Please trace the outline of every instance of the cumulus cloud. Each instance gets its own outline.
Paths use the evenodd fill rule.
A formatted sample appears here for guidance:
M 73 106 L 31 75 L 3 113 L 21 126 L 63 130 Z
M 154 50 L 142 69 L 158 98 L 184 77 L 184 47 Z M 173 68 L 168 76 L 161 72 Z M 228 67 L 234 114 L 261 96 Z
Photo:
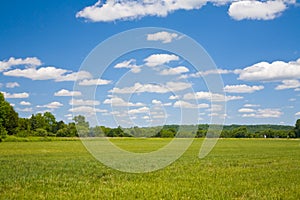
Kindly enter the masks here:
M 257 109 L 259 110 L 254 110 L 254 111 L 250 113 L 246 113 L 241 116 L 243 117 L 260 118 L 279 118 L 283 113 L 279 110 L 281 109 Z
M 172 33 L 164 31 L 160 31 L 162 32 L 152 33 L 154 34 L 148 34 L 147 36 L 147 40 L 150 41 L 161 41 L 163 43 L 171 43 L 174 39 L 178 39 L 181 37 L 176 33 Z
M 294 114 L 297 116 L 300 116 L 300 112 L 298 112 Z
M 191 85 L 190 83 L 180 82 L 167 82 L 167 83 L 163 85 L 153 84 L 142 84 L 138 82 L 139 83 L 135 83 L 134 86 L 131 87 L 117 88 L 116 87 L 109 91 L 109 92 L 114 93 L 124 94 L 139 93 L 147 92 L 152 93 L 164 93 L 180 91 L 184 90 L 191 87 Z
M 31 112 L 34 110 L 31 108 L 24 108 L 20 109 L 22 108 L 18 108 L 15 110 L 22 112 Z
M 63 89 L 59 90 L 60 91 L 54 93 L 54 96 L 80 96 L 82 95 L 80 91 L 71 91 L 64 89 Z
M 128 113 L 129 114 L 136 114 L 149 113 L 150 111 L 151 110 L 147 107 L 140 107 L 142 108 L 133 109 L 129 110 Z
M 227 85 L 224 87 L 224 91 L 228 93 L 252 93 L 256 91 L 258 91 L 264 89 L 264 86 L 260 85 L 261 86 L 249 86 L 244 84 L 242 85 Z
M 99 109 L 91 106 L 78 106 L 80 107 L 76 107 L 69 109 L 69 112 L 80 113 L 89 113 L 89 114 L 97 112 L 101 113 L 105 113 L 108 111 L 106 110 Z
M 43 64 L 42 63 L 38 58 L 34 57 L 28 57 L 24 59 L 22 58 L 17 58 L 11 57 L 7 60 L 0 61 L 0 72 L 10 69 L 12 66 L 23 65 L 31 67 L 39 66 Z
M 44 105 L 38 105 L 37 108 L 43 108 L 56 109 L 63 106 L 63 104 L 59 102 L 55 101 L 48 104 Z
M 17 93 L 9 94 L 11 93 L 2 92 L 4 96 L 6 99 L 9 98 L 28 98 L 29 96 L 29 94 L 25 92 L 21 93 Z
M 265 62 L 261 62 L 245 68 L 240 70 L 235 70 L 237 71 L 235 72 L 239 74 L 238 80 L 250 81 L 263 81 L 261 82 L 269 81 L 273 81 L 294 80 L 299 79 L 300 75 L 300 59 L 296 60 L 298 61 L 286 62 L 280 61 L 276 61 L 271 63 Z
M 22 101 L 21 100 L 20 105 L 25 106 L 30 106 L 32 104 L 30 102 Z
M 260 107 L 260 105 L 256 104 L 245 104 L 244 107 L 248 107 L 246 108 L 253 107 Z
M 11 88 L 20 87 L 19 83 L 15 82 L 8 82 L 10 83 L 6 83 L 6 87 L 9 88 Z
M 79 85 L 83 86 L 87 86 L 100 85 L 106 85 L 111 83 L 112 82 L 111 80 L 97 79 L 86 79 L 81 81 L 80 80 Z
M 131 70 L 131 72 L 135 73 L 139 73 L 141 70 L 141 66 L 136 65 L 136 60 L 134 59 L 129 59 L 131 60 L 127 60 L 122 62 L 115 65 L 114 68 L 126 68 Z
M 34 68 L 18 69 L 17 69 L 5 72 L 3 74 L 7 76 L 21 77 L 28 78 L 34 80 L 46 80 L 55 79 L 61 76 L 67 72 L 67 70 L 57 68 L 53 67 L 43 67 L 38 69 Z
M 172 95 L 168 98 L 171 100 L 175 100 L 181 98 L 177 95 Z
M 184 73 L 189 72 L 189 69 L 187 67 L 183 66 L 177 66 L 179 67 L 165 69 L 160 72 L 160 75 L 178 75 Z
M 145 59 L 144 58 L 145 65 L 150 66 L 148 67 L 153 67 L 161 65 L 168 63 L 172 61 L 178 61 L 179 59 L 179 57 L 175 55 L 171 54 L 155 54 L 151 55 Z
M 91 106 L 100 105 L 100 102 L 96 100 L 91 100 L 75 99 L 71 99 L 69 102 L 70 105 L 77 106 Z
M 96 22 L 109 22 L 119 20 L 128 20 L 139 19 L 146 16 L 151 16 L 166 17 L 168 14 L 178 10 L 189 10 L 200 9 L 209 2 L 216 6 L 222 6 L 230 4 L 228 15 L 237 20 L 249 19 L 250 20 L 270 20 L 279 16 L 287 9 L 290 4 L 295 4 L 297 0 L 171 0 L 144 0 L 140 1 L 124 0 L 108 0 L 102 4 L 100 0 L 93 5 L 88 6 L 76 13 L 76 18 L 83 18 L 89 21 Z M 149 37 L 153 40 L 159 40 L 167 43 L 171 40 L 168 34 L 159 32 L 157 35 L 153 34 Z
M 170 106 L 173 104 L 169 102 L 170 103 L 163 103 L 160 101 L 156 99 L 153 99 L 152 102 L 152 104 L 162 106 Z
M 112 97 L 112 98 L 104 100 L 103 104 L 111 104 L 112 106 L 123 107 L 135 107 L 144 106 L 144 104 L 139 102 L 135 103 L 129 102 L 127 102 L 123 99 L 119 97 Z
M 251 113 L 255 112 L 255 110 L 250 108 L 242 108 L 238 110 L 238 112 L 243 113 Z
M 189 108 L 193 109 L 202 108 L 208 108 L 209 106 L 209 104 L 204 104 L 206 103 L 200 104 L 193 104 L 186 101 L 178 100 L 180 101 L 176 101 L 173 106 L 176 108 Z
M 48 67 L 34 68 L 16 69 L 4 72 L 3 74 L 7 76 L 20 77 L 28 78 L 34 80 L 54 80 L 58 82 L 65 81 L 73 81 L 85 79 L 91 77 L 91 73 L 83 71 L 77 72 L 71 72 L 71 73 L 67 70 L 50 66 Z
M 179 77 L 182 79 L 188 78 L 192 77 L 190 78 L 197 78 L 209 75 L 216 74 L 220 74 L 218 75 L 225 74 L 233 73 L 233 71 L 232 70 L 222 69 L 212 69 L 214 70 L 201 71 L 194 73 L 190 74 L 186 74 Z
M 277 0 L 275 1 L 271 0 L 263 1 L 249 0 L 245 0 L 243 1 L 237 1 L 232 3 L 229 8 L 228 14 L 233 18 L 237 20 L 249 19 L 262 20 L 271 20 L 279 16 L 282 12 L 286 10 L 287 8 L 286 2 L 283 0 Z
M 56 82 L 71 81 L 75 81 L 79 80 L 88 79 L 92 77 L 90 73 L 86 71 L 78 71 L 80 72 L 75 72 L 64 74 L 59 77 L 58 76 L 55 80 Z
M 297 88 L 300 88 L 300 81 L 296 80 L 283 80 L 281 85 L 279 85 L 274 89 L 278 90 L 291 89 Z
M 226 101 L 239 100 L 244 98 L 241 96 L 225 96 L 222 94 L 207 92 L 199 91 L 201 92 L 189 93 L 188 93 L 184 95 L 183 99 L 187 100 L 194 99 L 201 99 L 205 100 L 219 102 Z
M 84 18 L 90 21 L 97 22 L 108 22 L 118 20 L 130 20 L 140 18 L 146 16 L 156 16 L 165 17 L 171 12 L 181 9 L 185 10 L 198 9 L 205 5 L 207 1 L 199 0 L 176 0 L 172 1 L 166 0 L 145 0 L 141 1 L 121 0 L 109 0 L 102 4 L 100 0 L 92 6 L 85 7 L 82 11 L 77 12 L 76 17 L 79 18 Z

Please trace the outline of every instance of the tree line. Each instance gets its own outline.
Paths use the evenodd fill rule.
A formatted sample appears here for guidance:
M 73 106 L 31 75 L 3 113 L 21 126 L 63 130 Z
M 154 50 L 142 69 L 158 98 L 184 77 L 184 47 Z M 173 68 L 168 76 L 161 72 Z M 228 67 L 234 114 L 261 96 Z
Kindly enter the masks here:
M 102 136 L 109 137 L 160 137 L 164 138 L 181 137 L 198 137 L 196 138 L 206 137 L 209 126 L 208 124 L 192 125 L 185 125 L 181 126 L 177 125 L 168 125 L 153 127 L 141 127 L 123 128 L 119 126 L 116 128 L 112 128 L 101 126 L 90 127 L 84 116 L 80 115 L 73 118 L 74 122 L 66 123 L 63 121 L 57 121 L 54 115 L 50 112 L 32 114 L 30 118 L 20 118 L 10 103 L 5 100 L 4 96 L 0 91 L 0 141 L 9 135 L 13 135 L 19 137 L 35 136 L 50 137 L 104 137 Z M 244 126 L 236 125 L 224 126 L 221 133 L 216 134 L 223 138 L 292 138 L 300 138 L 300 119 L 298 119 L 294 127 L 290 126 L 272 125 L 248 125 Z
M 18 114 L 10 104 L 10 103 L 5 100 L 4 96 L 0 91 L 0 141 L 10 135 L 21 137 L 33 136 L 52 137 L 79 137 L 77 136 L 86 137 L 102 136 L 113 137 L 130 137 L 131 135 L 124 132 L 120 126 L 116 128 L 109 128 L 104 126 L 100 126 L 90 127 L 84 116 L 80 115 L 73 118 L 74 122 L 68 123 L 63 122 L 65 121 L 57 121 L 54 115 L 50 112 L 41 113 L 33 114 L 28 118 L 20 118 Z

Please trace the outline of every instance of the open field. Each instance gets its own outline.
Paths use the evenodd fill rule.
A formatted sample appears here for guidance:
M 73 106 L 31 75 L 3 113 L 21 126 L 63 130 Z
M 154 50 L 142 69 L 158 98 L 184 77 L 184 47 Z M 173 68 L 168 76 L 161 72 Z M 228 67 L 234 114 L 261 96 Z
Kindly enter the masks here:
M 109 168 L 96 161 L 87 151 L 80 141 L 22 142 L 0 142 L 0 199 L 300 199 L 300 140 L 262 139 L 220 139 L 211 153 L 205 159 L 198 159 L 197 155 L 203 139 L 196 139 L 186 153 L 178 160 L 164 169 L 155 172 L 143 174 L 133 174 L 120 172 Z M 116 144 L 124 149 L 136 152 L 145 152 L 157 149 L 167 143 L 170 139 L 112 139 Z

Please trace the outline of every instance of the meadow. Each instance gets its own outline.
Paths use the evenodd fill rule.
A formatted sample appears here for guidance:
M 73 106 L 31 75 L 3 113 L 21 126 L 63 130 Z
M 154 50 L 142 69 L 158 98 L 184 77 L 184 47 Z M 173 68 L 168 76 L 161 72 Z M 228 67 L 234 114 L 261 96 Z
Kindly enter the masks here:
M 0 142 L 0 199 L 300 199 L 300 140 L 292 139 L 220 139 L 211 153 L 203 159 L 199 159 L 198 155 L 203 139 L 196 139 L 183 156 L 172 164 L 165 168 L 154 172 L 141 174 L 126 173 L 110 169 L 93 158 L 79 140 L 62 141 L 42 141 L 36 140 L 24 142 Z M 125 138 L 127 139 L 113 138 L 112 141 L 121 148 L 135 152 L 149 152 L 161 147 L 168 143 L 170 139 L 152 138 L 146 139 Z

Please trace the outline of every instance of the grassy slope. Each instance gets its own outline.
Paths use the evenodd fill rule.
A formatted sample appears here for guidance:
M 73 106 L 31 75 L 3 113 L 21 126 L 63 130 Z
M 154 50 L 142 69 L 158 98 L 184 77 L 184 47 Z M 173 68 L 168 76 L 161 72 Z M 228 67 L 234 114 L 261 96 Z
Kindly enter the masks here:
M 212 152 L 205 158 L 201 160 L 196 158 L 203 139 L 197 139 L 185 154 L 173 164 L 162 170 L 145 174 L 132 174 L 119 172 L 108 168 L 98 162 L 90 155 L 79 141 L 31 142 L 10 142 L 0 143 L 0 199 L 126 199 L 250 199 L 300 199 L 300 140 L 227 139 L 220 140 Z M 115 143 L 125 149 L 137 152 L 141 151 L 145 152 L 162 146 L 169 140 L 165 139 L 112 139 Z

